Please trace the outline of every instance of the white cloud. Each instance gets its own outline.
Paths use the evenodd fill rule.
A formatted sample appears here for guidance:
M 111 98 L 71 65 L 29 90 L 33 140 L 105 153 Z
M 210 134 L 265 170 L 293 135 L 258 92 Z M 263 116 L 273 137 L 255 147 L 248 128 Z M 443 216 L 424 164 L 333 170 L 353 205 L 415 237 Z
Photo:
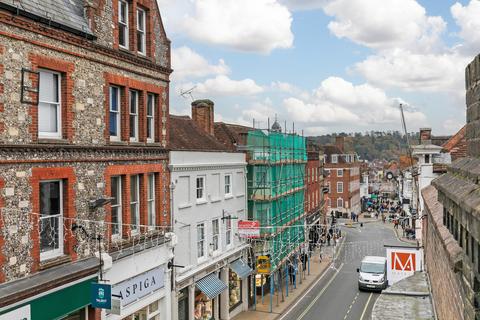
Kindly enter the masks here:
M 463 92 L 464 88 L 464 69 L 469 60 L 463 56 L 454 51 L 449 51 L 437 54 L 431 53 L 420 54 L 402 49 L 396 49 L 382 52 L 378 54 L 370 56 L 365 60 L 355 65 L 355 70 L 364 76 L 368 82 L 381 86 L 397 87 L 407 91 L 419 91 L 430 92 L 434 91 Z
M 473 54 L 477 54 L 479 49 L 480 43 L 480 18 L 480 1 L 476 0 L 471 0 L 469 4 L 465 6 L 457 2 L 451 8 L 451 13 L 457 24 L 460 28 L 459 36 L 464 40 L 467 47 Z
M 277 48 L 291 48 L 294 36 L 291 31 L 292 16 L 288 9 L 274 0 L 194 0 L 192 12 L 181 17 L 181 30 L 194 40 L 210 44 L 225 46 L 237 50 L 251 52 L 268 53 Z
M 194 84 L 192 83 L 187 83 L 180 86 L 180 90 L 195 87 L 193 94 L 195 98 L 199 98 L 200 95 L 204 98 L 211 98 L 217 96 L 247 96 L 259 94 L 265 90 L 262 87 L 256 84 L 254 80 L 250 79 L 238 80 L 233 80 L 228 77 L 223 75 L 220 75 L 214 78 L 208 79 L 203 82 Z
M 460 130 L 465 124 L 464 120 L 463 122 L 455 119 L 448 119 L 443 122 L 442 127 L 446 134 L 454 134 Z
M 330 0 L 279 0 L 282 4 L 286 5 L 289 9 L 293 11 L 298 10 L 311 10 L 320 9 L 324 7 Z
M 341 78 L 335 77 L 331 77 L 326 79 L 321 83 L 320 87 L 315 90 L 311 101 L 305 101 L 295 98 L 289 98 L 284 100 L 284 104 L 287 110 L 289 117 L 296 121 L 302 122 L 309 127 L 332 126 L 344 126 L 349 123 L 351 127 L 387 126 L 400 127 L 400 112 L 398 107 L 399 103 L 404 101 L 397 98 L 391 98 L 386 95 L 384 91 L 368 84 L 355 85 Z M 404 112 L 409 125 L 418 126 L 425 125 L 427 116 L 411 107 Z
M 197 78 L 212 75 L 224 75 L 229 73 L 230 69 L 225 63 L 223 59 L 220 59 L 216 65 L 210 64 L 206 59 L 190 48 L 185 46 L 181 46 L 183 47 L 172 49 L 172 64 L 174 71 L 172 75 L 174 80 L 182 80 L 186 78 Z
M 419 50 L 427 50 L 436 46 L 440 35 L 446 29 L 446 22 L 440 17 L 431 17 L 426 15 L 426 10 L 414 0 L 334 0 L 325 6 L 324 10 L 327 15 L 334 16 L 335 20 L 329 23 L 328 27 L 333 34 L 340 38 L 347 38 L 356 43 L 375 49 L 384 49 L 410 46 Z

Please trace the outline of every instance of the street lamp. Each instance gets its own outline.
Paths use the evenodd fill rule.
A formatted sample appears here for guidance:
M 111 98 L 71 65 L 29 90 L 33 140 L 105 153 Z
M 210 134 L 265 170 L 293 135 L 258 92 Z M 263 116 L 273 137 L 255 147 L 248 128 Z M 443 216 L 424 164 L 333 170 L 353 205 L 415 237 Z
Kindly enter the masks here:
M 71 227 L 72 233 L 78 229 L 89 239 L 98 241 L 99 259 L 99 281 L 103 281 L 103 274 L 102 269 L 103 263 L 101 246 L 101 242 L 102 238 L 101 234 L 96 235 L 92 235 L 87 232 L 84 226 L 78 224 L 74 222 Z M 89 201 L 89 208 L 92 213 L 97 209 L 106 205 L 112 202 L 116 198 L 110 197 L 104 197 Z

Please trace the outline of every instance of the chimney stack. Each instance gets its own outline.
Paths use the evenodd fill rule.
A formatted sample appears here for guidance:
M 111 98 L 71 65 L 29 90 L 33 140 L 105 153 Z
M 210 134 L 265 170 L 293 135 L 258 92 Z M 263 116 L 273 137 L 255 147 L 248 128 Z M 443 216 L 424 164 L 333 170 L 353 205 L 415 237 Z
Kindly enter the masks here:
M 335 143 L 336 147 L 340 149 L 343 154 L 344 150 L 345 138 L 342 136 L 336 136 L 335 141 Z
M 420 144 L 431 144 L 431 128 L 420 128 Z
M 192 118 L 195 123 L 199 127 L 207 133 L 213 136 L 214 134 L 214 102 L 208 99 L 200 100 L 193 101 L 191 105 L 192 107 Z

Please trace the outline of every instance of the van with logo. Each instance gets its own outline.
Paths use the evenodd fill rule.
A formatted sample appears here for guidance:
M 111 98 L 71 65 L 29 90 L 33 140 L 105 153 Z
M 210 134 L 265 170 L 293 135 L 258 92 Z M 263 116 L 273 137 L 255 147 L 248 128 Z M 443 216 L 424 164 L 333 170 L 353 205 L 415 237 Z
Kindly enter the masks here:
M 387 260 L 385 257 L 375 256 L 365 256 L 361 262 L 360 268 L 357 268 L 357 272 L 359 273 L 358 282 L 358 286 L 359 290 L 373 290 L 380 291 L 386 288 L 388 284 L 387 279 Z

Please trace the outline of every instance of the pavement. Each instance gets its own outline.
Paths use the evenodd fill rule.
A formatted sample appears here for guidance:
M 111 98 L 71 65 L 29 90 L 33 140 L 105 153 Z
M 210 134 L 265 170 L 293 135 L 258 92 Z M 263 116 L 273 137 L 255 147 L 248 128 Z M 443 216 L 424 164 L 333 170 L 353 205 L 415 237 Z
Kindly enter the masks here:
M 396 283 L 384 290 L 376 302 L 372 312 L 372 320 L 385 320 L 408 319 L 420 320 L 435 319 L 426 273 L 424 272 L 415 272 L 415 274 Z
M 277 318 L 295 303 L 301 299 L 303 295 L 324 273 L 330 266 L 332 261 L 331 255 L 333 247 L 324 247 L 322 251 L 322 260 L 320 261 L 318 248 L 312 256 L 310 264 L 310 274 L 308 274 L 308 269 L 300 281 L 299 279 L 295 289 L 292 284 L 289 287 L 289 293 L 287 298 L 286 294 L 286 290 L 284 287 L 282 293 L 273 295 L 273 309 L 270 314 L 270 296 L 268 293 L 264 295 L 264 299 L 263 304 L 260 296 L 257 296 L 257 301 L 256 310 L 252 310 L 241 313 L 233 318 L 233 320 L 272 320 Z M 339 241 L 339 246 L 341 245 L 341 241 Z
M 360 217 L 359 223 L 353 223 L 347 227 L 348 219 L 339 219 L 338 223 L 342 225 L 343 244 L 339 245 L 339 249 L 330 265 L 324 262 L 318 265 L 318 270 L 314 275 L 312 266 L 311 274 L 302 284 L 298 286 L 284 302 L 279 302 L 277 307 L 276 298 L 272 314 L 269 311 L 269 300 L 265 299 L 263 306 L 260 301 L 256 310 L 242 313 L 233 319 L 238 320 L 254 320 L 258 319 L 267 320 L 350 320 L 365 320 L 370 319 L 374 304 L 380 293 L 366 292 L 359 292 L 357 282 L 358 276 L 356 269 L 360 264 L 361 259 L 366 255 L 386 255 L 384 244 L 402 244 L 393 231 L 393 227 L 374 218 L 366 218 Z M 364 226 L 359 226 L 362 221 Z

